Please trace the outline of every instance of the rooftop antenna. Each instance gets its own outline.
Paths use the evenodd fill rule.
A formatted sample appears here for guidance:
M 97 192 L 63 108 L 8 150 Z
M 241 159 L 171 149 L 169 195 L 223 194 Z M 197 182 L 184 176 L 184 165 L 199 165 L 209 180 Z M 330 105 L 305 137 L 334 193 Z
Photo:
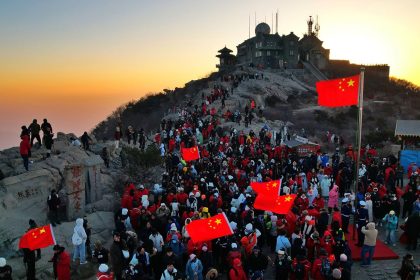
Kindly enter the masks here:
M 249 15 L 249 40 L 250 38 L 250 13 Z
M 318 20 L 318 14 L 316 17 L 316 23 L 314 28 L 315 30 L 315 36 L 318 37 L 319 37 L 320 26 Z
M 273 13 L 272 14 L 272 22 L 271 29 L 271 33 L 274 33 L 274 26 Z
M 276 16 L 276 33 L 278 33 L 278 11 L 277 9 Z
M 313 25 L 312 16 L 310 16 L 308 22 L 307 20 L 308 28 L 308 36 L 309 36 L 313 35 L 312 28 Z

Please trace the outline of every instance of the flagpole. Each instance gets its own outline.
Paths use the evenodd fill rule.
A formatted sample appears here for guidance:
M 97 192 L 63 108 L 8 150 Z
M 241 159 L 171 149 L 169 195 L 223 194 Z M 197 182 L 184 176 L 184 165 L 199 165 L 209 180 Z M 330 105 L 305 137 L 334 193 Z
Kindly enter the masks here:
M 358 110 L 358 121 L 357 140 L 357 144 L 356 165 L 356 173 L 354 189 L 354 193 L 356 194 L 358 190 L 359 169 L 360 161 L 361 142 L 362 134 L 363 112 L 363 102 L 364 80 L 364 73 L 365 69 L 363 66 L 361 69 L 359 81 L 358 98 L 359 96 L 358 105 L 359 103 Z
M 358 125 L 356 142 L 357 148 L 356 152 L 355 175 L 354 185 L 355 203 L 354 207 L 357 208 L 358 203 L 357 198 L 358 187 L 359 177 L 360 153 L 361 149 L 362 127 L 363 119 L 363 102 L 364 80 L 364 73 L 365 69 L 363 66 L 360 70 L 359 86 L 358 93 Z M 353 240 L 355 240 L 356 225 L 358 217 L 356 212 L 354 216 L 353 227 Z

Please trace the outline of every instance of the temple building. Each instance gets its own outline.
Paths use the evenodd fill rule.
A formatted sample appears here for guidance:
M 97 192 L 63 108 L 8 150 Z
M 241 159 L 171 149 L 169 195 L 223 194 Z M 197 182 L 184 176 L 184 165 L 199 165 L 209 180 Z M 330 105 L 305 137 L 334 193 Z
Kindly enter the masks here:
M 303 67 L 302 63 L 307 62 L 312 64 L 319 69 L 324 69 L 328 65 L 329 57 L 329 50 L 322 47 L 322 41 L 317 38 L 318 32 L 312 32 L 312 28 L 313 22 L 311 17 L 308 22 L 308 33 L 301 39 L 292 32 L 287 35 L 272 34 L 269 25 L 263 22 L 257 25 L 255 29 L 255 36 L 246 40 L 237 46 L 236 65 L 252 65 L 264 68 L 290 68 L 294 69 Z M 233 58 L 228 56 L 234 56 L 225 50 L 231 51 L 225 47 L 225 48 L 219 51 L 220 63 L 218 67 L 226 64 L 226 61 L 233 62 Z M 315 29 L 319 31 L 319 27 Z

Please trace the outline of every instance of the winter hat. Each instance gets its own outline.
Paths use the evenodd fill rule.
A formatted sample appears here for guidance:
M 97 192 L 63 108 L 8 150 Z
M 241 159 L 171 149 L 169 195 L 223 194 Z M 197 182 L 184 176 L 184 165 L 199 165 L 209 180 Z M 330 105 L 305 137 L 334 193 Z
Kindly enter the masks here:
M 311 221 L 312 220 L 312 216 L 307 215 L 305 218 L 305 221 Z
M 232 220 L 229 224 L 233 231 L 237 230 L 237 223 L 233 221 Z
M 161 203 L 160 206 L 161 207 L 166 207 L 166 204 L 165 203 Z
M 342 203 L 347 203 L 349 200 L 346 196 L 342 201 Z
M 121 215 L 125 215 L 124 216 L 128 214 L 128 209 L 127 208 L 123 208 L 121 212 L 123 214 Z
M 389 215 L 395 215 L 395 211 L 393 210 L 392 209 L 389 213 Z
M 196 256 L 195 254 L 194 254 L 190 254 L 189 259 L 192 260 L 197 257 Z
M 282 255 L 286 254 L 284 253 L 286 252 L 282 250 L 278 250 L 277 253 L 277 254 Z
M 230 211 L 233 213 L 236 213 L 237 209 L 236 207 L 231 207 Z
M 108 272 L 109 267 L 107 267 L 109 266 L 105 264 L 101 264 L 99 267 L 99 272 L 104 273 Z
M 340 261 L 345 262 L 347 261 L 347 256 L 345 254 L 341 254 L 340 257 Z
M 332 275 L 333 279 L 341 279 L 341 273 L 340 269 L 336 268 L 332 271 Z
M 366 206 L 366 202 L 365 201 L 361 201 L 358 203 L 362 206 Z
M 0 267 L 5 267 L 6 265 L 6 259 L 4 258 L 0 258 Z
M 237 249 L 237 244 L 236 243 L 232 243 L 231 246 L 232 249 Z
M 177 231 L 177 228 L 175 223 L 172 223 L 170 227 L 170 230 L 173 231 Z
M 247 234 L 247 235 L 253 232 L 253 225 L 249 223 L 248 223 L 245 228 L 245 234 Z
M 208 249 L 207 245 L 204 244 L 202 247 L 202 251 L 206 252 Z

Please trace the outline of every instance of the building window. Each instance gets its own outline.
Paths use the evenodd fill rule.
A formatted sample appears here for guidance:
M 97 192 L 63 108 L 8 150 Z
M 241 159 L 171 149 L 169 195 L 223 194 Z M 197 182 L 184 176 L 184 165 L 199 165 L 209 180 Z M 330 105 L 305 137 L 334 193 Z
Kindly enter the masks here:
M 294 42 L 292 41 L 290 41 L 290 46 L 293 46 L 294 44 Z
M 257 42 L 256 44 L 256 48 L 261 48 L 262 46 L 262 42 Z
M 267 56 L 270 56 L 271 55 L 270 51 L 267 51 Z
M 256 57 L 261 57 L 262 56 L 262 52 L 260 51 L 256 51 L 255 56 Z
M 294 50 L 290 50 L 289 53 L 290 56 L 294 56 Z

